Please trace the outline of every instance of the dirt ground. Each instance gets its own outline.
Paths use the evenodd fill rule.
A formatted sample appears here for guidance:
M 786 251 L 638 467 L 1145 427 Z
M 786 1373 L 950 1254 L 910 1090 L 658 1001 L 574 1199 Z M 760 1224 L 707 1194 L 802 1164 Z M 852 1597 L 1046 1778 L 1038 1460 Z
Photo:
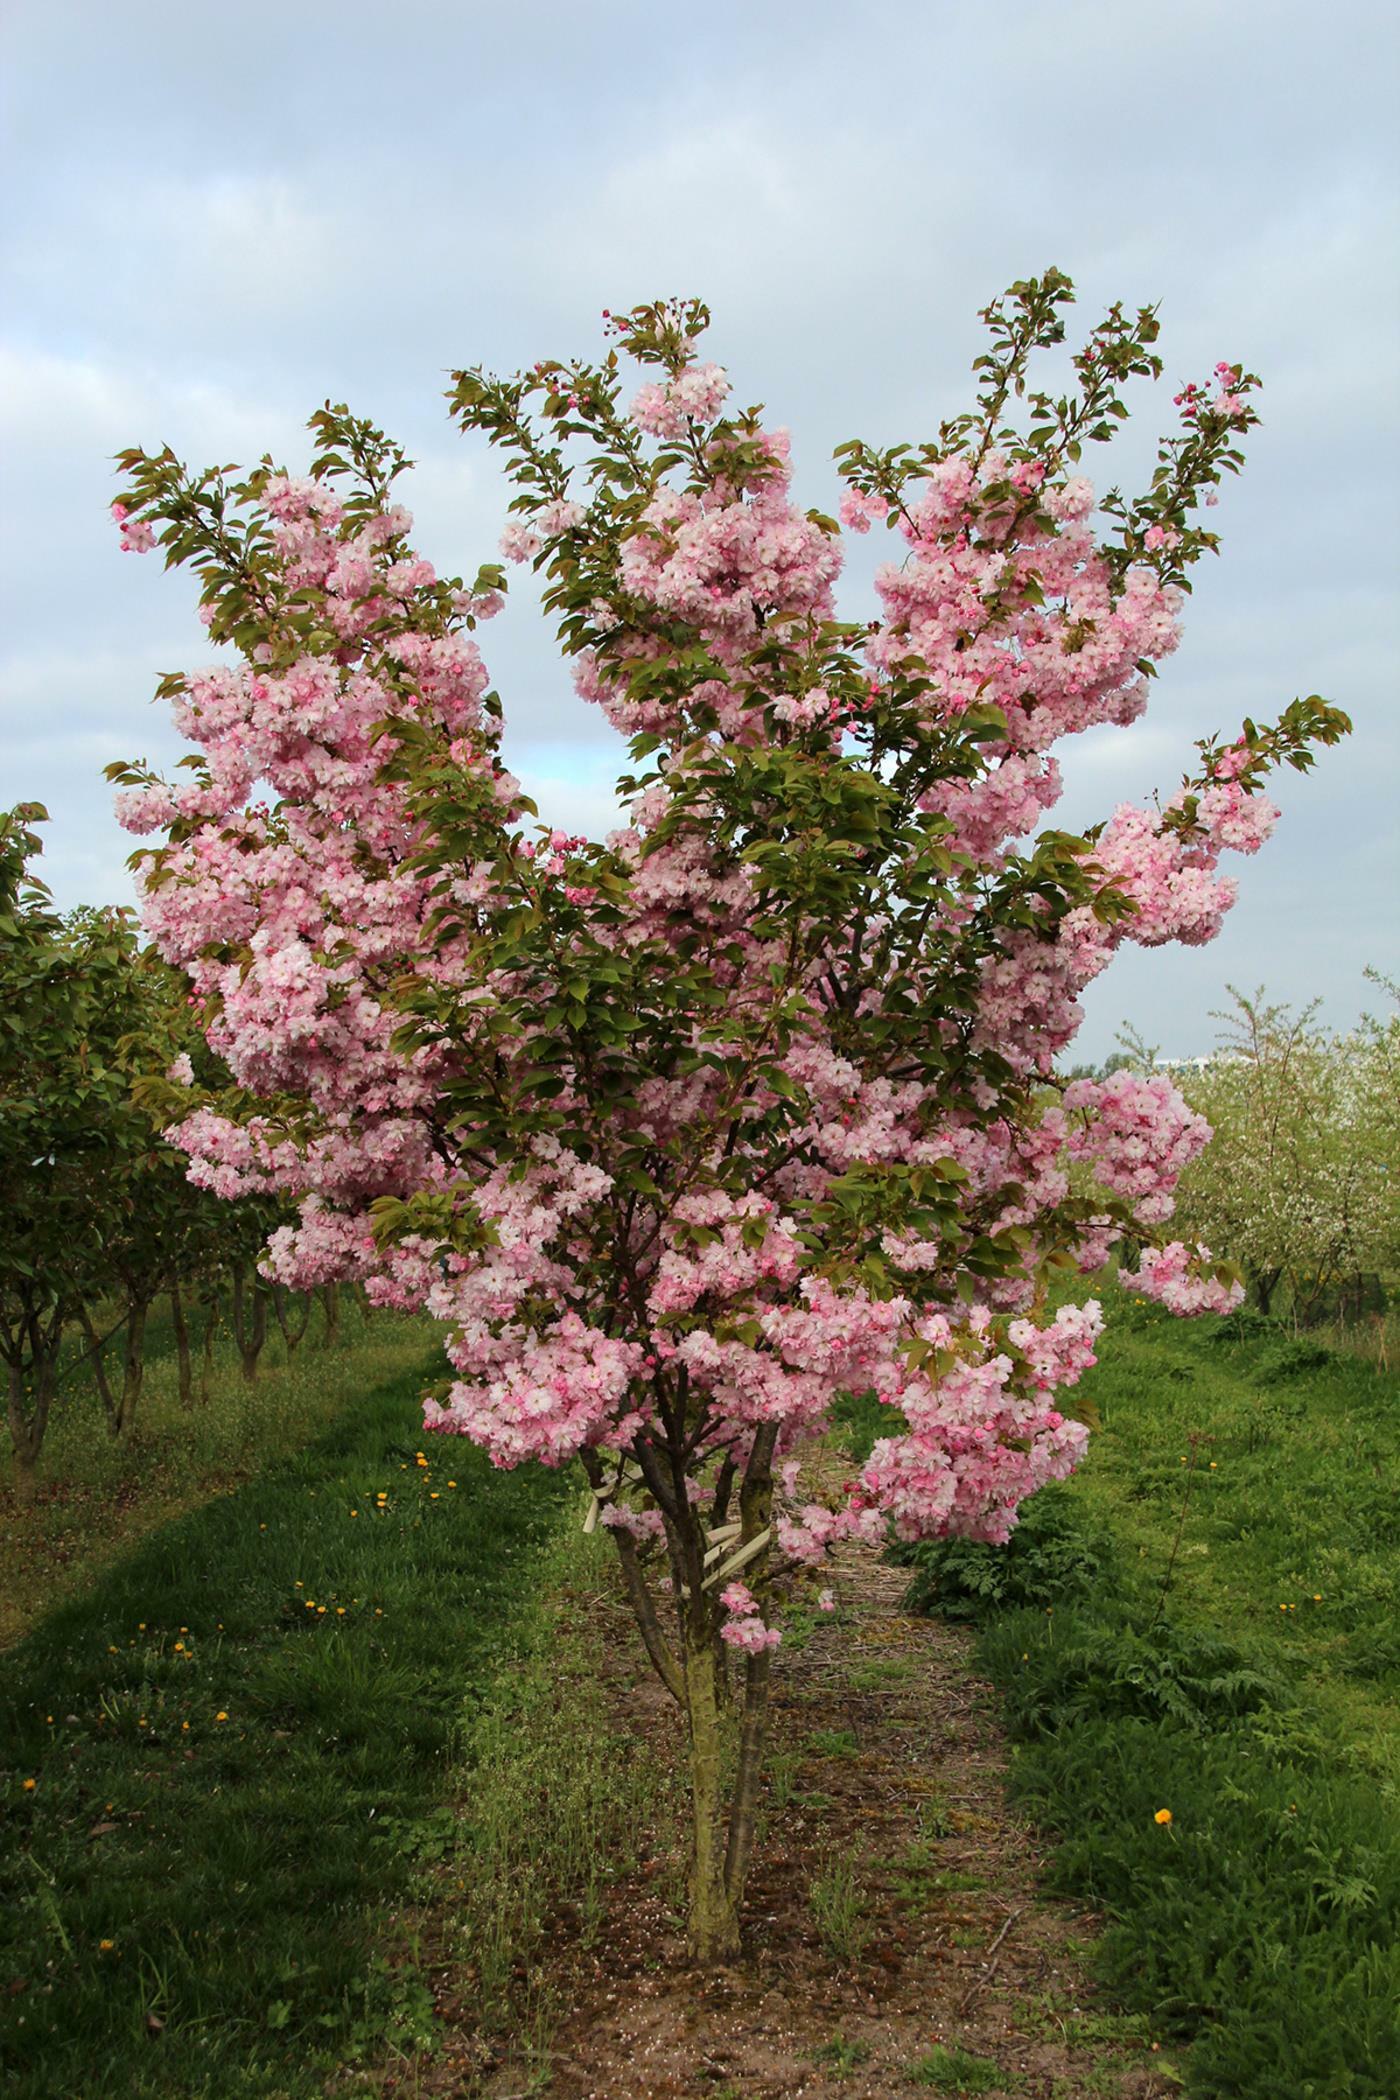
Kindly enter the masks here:
M 677 1849 L 656 1849 L 611 1890 L 604 1924 L 586 1947 L 562 1917 L 530 1995 L 551 2011 L 524 2048 L 485 2061 L 479 2036 L 416 2064 L 402 2092 L 493 2100 L 914 2100 L 931 2092 L 1036 2100 L 1160 2100 L 1178 2084 L 1141 2027 L 1098 2006 L 1085 1962 L 1096 1921 L 1036 1897 L 1040 1857 L 1034 1837 L 1005 1804 L 1006 1748 L 961 1630 L 901 1610 L 906 1577 L 870 1552 L 849 1550 L 837 1568 L 840 1624 L 820 1623 L 802 1647 L 783 1646 L 776 1674 L 766 1810 L 748 1890 L 744 1959 L 731 1967 L 701 1972 L 686 1964 Z M 626 1726 L 654 1732 L 658 1756 L 675 1758 L 675 1718 L 663 1693 L 616 1687 Z M 629 1655 L 637 1636 L 621 1621 L 616 1651 Z M 450 1988 L 439 2009 L 451 2022 Z

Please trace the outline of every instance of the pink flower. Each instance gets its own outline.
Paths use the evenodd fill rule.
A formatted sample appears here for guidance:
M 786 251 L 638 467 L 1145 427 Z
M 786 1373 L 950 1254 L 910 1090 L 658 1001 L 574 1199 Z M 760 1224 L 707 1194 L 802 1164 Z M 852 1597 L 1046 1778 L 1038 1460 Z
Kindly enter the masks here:
M 127 508 L 118 501 L 111 505 L 111 515 L 120 528 L 120 550 L 143 553 L 151 550 L 157 542 L 153 526 L 147 521 L 132 518 Z

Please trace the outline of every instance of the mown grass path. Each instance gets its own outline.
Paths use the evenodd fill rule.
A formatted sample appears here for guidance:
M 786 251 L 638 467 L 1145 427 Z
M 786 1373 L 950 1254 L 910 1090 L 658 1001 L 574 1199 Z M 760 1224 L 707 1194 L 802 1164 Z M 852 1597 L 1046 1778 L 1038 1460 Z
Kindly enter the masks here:
M 473 1688 L 485 1684 L 523 1598 L 560 1489 L 548 1476 L 499 1474 L 465 1444 L 438 1442 L 418 1460 L 418 1366 L 355 1401 L 335 1427 L 285 1464 L 169 1525 L 101 1577 L 97 1591 L 55 1610 L 0 1666 L 0 2092 L 28 2100 L 100 2100 L 109 2095 L 212 2100 L 320 2094 L 329 2067 L 412 2042 L 430 2019 L 431 2001 L 385 1921 L 409 1874 L 402 1830 L 435 1805 Z

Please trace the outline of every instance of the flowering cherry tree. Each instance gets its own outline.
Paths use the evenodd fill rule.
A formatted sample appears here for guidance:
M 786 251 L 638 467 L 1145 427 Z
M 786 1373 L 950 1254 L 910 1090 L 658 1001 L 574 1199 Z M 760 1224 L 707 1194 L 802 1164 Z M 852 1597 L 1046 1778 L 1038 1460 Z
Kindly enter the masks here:
M 447 579 L 411 547 L 397 446 L 340 407 L 318 412 L 310 471 L 189 472 L 168 452 L 123 454 L 122 543 L 197 571 L 203 620 L 225 660 L 163 685 L 194 754 L 182 785 L 121 767 L 123 822 L 158 839 L 137 856 L 148 930 L 184 971 L 239 1095 L 170 1094 L 169 1112 L 196 1181 L 227 1195 L 274 1191 L 300 1208 L 268 1246 L 266 1273 L 301 1288 L 353 1276 L 380 1302 L 426 1307 L 444 1323 L 451 1374 L 425 1401 L 428 1428 L 473 1439 L 500 1465 L 581 1463 L 654 1669 L 685 1715 L 693 1802 L 691 1942 L 702 1958 L 736 1946 L 782 1606 L 804 1590 L 828 1609 L 827 1560 L 841 1540 L 1009 1535 L 1024 1497 L 1076 1465 L 1087 1435 L 1057 1399 L 1093 1360 L 1098 1304 L 1047 1304 L 1057 1274 L 1098 1268 L 1116 1242 L 1146 1249 L 1138 1285 L 1186 1313 L 1235 1301 L 1232 1273 L 1166 1236 L 1174 1180 L 1208 1133 L 1164 1082 L 1078 1083 L 1061 1099 L 1053 1066 L 1079 1025 L 1078 995 L 1121 945 L 1210 939 L 1235 896 L 1221 854 L 1256 850 L 1275 819 L 1260 782 L 1348 725 L 1315 697 L 1200 750 L 1192 775 L 1163 807 L 1121 807 L 1083 837 L 1050 830 L 1062 737 L 1141 715 L 1156 666 L 1175 646 L 1189 567 L 1216 543 L 1197 513 L 1239 463 L 1257 381 L 1230 364 L 1185 389 L 1147 494 L 1099 498 L 1077 470 L 1083 447 L 1113 433 L 1128 379 L 1159 375 L 1154 314 L 1113 308 L 1075 359 L 1072 391 L 1056 399 L 1031 384 L 1034 352 L 1061 341 L 1070 282 L 1054 271 L 991 305 L 974 407 L 919 446 L 842 446 L 840 522 L 792 501 L 787 434 L 731 403 L 729 378 L 696 347 L 710 317 L 699 302 L 656 303 L 612 319 L 599 362 L 544 362 L 510 380 L 455 374 L 454 416 L 501 448 L 514 489 L 502 557 L 540 572 L 578 694 L 632 741 L 624 823 L 602 844 L 542 824 L 506 768 L 477 628 L 502 608 L 505 567 Z M 813 1460 L 839 1394 L 874 1393 L 890 1425 L 855 1478 L 833 1494 Z M 836 616 L 843 531 L 895 536 L 868 625 Z

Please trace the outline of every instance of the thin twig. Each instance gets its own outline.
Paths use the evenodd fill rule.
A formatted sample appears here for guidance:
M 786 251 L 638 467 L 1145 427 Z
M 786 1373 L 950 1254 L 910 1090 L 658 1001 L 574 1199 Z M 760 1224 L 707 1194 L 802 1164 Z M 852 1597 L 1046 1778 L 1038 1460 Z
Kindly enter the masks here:
M 1022 1906 L 1009 1914 L 986 1950 L 987 1961 L 982 1973 L 973 1983 L 959 2001 L 955 2009 L 958 2016 L 965 2014 L 974 2000 L 991 1982 L 999 1962 L 998 1952 L 1012 1927 L 1025 1912 L 1026 1907 Z

